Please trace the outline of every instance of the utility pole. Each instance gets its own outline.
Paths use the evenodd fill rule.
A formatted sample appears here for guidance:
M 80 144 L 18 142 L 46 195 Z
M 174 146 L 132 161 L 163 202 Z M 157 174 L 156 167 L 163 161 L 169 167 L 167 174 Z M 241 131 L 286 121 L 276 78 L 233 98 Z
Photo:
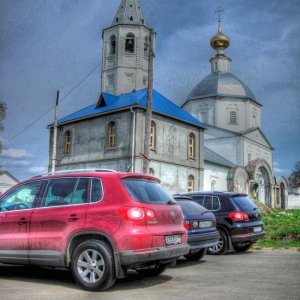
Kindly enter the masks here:
M 51 170 L 52 173 L 56 172 L 55 171 L 56 161 L 56 157 L 57 139 L 57 132 L 58 114 L 58 109 L 59 95 L 59 91 L 58 89 L 57 94 L 55 108 L 54 120 L 53 137 L 52 157 Z
M 144 156 L 147 158 L 144 158 L 143 163 L 143 172 L 144 174 L 148 174 L 149 170 L 149 166 L 150 144 L 150 136 L 151 126 L 152 110 L 152 106 L 153 84 L 153 66 L 154 52 L 153 48 L 154 30 L 150 28 L 150 35 L 149 39 L 150 45 L 149 44 L 148 63 L 149 61 L 148 68 L 148 77 L 147 98 L 146 116 L 145 123 L 145 130 L 144 151 Z

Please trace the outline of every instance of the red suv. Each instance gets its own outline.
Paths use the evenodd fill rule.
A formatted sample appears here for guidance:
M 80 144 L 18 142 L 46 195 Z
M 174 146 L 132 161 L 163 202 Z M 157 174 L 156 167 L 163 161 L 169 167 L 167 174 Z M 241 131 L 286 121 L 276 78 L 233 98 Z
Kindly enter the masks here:
M 189 252 L 186 232 L 183 226 L 183 217 L 181 208 L 177 205 L 173 198 L 164 191 L 156 178 L 141 174 L 100 171 L 62 173 L 35 177 L 19 184 L 0 197 L 0 263 L 19 264 L 31 264 L 45 266 L 70 268 L 77 283 L 87 290 L 103 290 L 109 288 L 115 283 L 116 279 L 125 277 L 127 269 L 133 269 L 144 276 L 155 276 L 161 274 L 167 266 L 181 256 Z

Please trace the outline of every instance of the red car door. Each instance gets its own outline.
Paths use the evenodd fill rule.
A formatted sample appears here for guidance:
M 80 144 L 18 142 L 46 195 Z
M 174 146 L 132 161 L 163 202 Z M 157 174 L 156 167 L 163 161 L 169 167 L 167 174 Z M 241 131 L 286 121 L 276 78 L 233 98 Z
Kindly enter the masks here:
M 85 222 L 89 199 L 89 178 L 76 178 L 59 178 L 50 180 L 45 190 L 45 195 L 40 207 L 34 210 L 31 217 L 29 240 L 30 251 L 29 256 L 30 263 L 35 263 L 49 265 L 64 265 L 64 254 L 69 238 L 75 233 L 83 230 Z
M 29 245 L 28 240 L 30 223 L 30 219 L 32 214 L 35 201 L 41 185 L 41 181 L 35 181 L 14 188 L 2 196 L 0 200 L 0 261 L 15 263 L 28 263 L 28 257 Z

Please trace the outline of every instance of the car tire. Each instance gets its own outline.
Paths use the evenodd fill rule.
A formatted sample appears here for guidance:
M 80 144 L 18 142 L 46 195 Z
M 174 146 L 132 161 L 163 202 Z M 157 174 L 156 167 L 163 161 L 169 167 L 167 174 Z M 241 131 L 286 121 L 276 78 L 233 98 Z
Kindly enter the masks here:
M 187 254 L 184 257 L 189 261 L 197 261 L 203 258 L 206 253 L 207 253 L 207 249 L 205 248 L 203 249 L 201 249 L 197 251 L 191 251 Z
M 90 240 L 81 243 L 77 247 L 74 252 L 72 256 L 71 264 L 71 268 L 73 276 L 76 282 L 85 289 L 91 291 L 95 291 L 104 290 L 109 288 L 115 284 L 116 280 L 114 261 L 114 258 L 111 249 L 105 241 L 99 240 Z
M 250 244 L 244 245 L 233 244 L 233 247 L 235 251 L 240 252 L 244 252 L 248 250 L 252 247 L 252 246 L 251 242 Z
M 228 250 L 229 245 L 228 240 L 228 236 L 223 229 L 218 229 L 220 234 L 220 238 L 219 239 L 218 244 L 212 247 L 208 248 L 208 253 L 214 255 L 220 255 L 225 254 Z
M 147 267 L 149 268 L 137 269 L 136 272 L 142 276 L 147 277 L 153 277 L 157 276 L 161 274 L 167 269 L 168 265 L 169 264 L 162 264 L 158 263 L 158 264 Z

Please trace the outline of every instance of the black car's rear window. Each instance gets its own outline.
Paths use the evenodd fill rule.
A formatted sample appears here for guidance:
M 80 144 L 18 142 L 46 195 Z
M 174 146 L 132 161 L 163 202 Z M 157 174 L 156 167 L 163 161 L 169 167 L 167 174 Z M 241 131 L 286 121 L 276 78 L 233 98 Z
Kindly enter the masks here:
M 238 196 L 234 196 L 230 197 L 236 206 L 242 211 L 251 211 L 255 209 L 256 207 L 256 206 L 248 197 Z
M 187 200 L 183 200 L 175 199 L 178 204 L 179 204 L 182 209 L 184 213 L 184 214 L 191 215 L 196 215 L 201 214 L 207 211 L 204 207 L 197 203 L 192 201 Z
M 156 204 L 177 204 L 174 200 L 171 195 L 170 195 L 161 187 L 159 183 L 152 181 L 140 179 L 133 178 L 122 179 L 122 182 L 133 200 L 143 203 Z

